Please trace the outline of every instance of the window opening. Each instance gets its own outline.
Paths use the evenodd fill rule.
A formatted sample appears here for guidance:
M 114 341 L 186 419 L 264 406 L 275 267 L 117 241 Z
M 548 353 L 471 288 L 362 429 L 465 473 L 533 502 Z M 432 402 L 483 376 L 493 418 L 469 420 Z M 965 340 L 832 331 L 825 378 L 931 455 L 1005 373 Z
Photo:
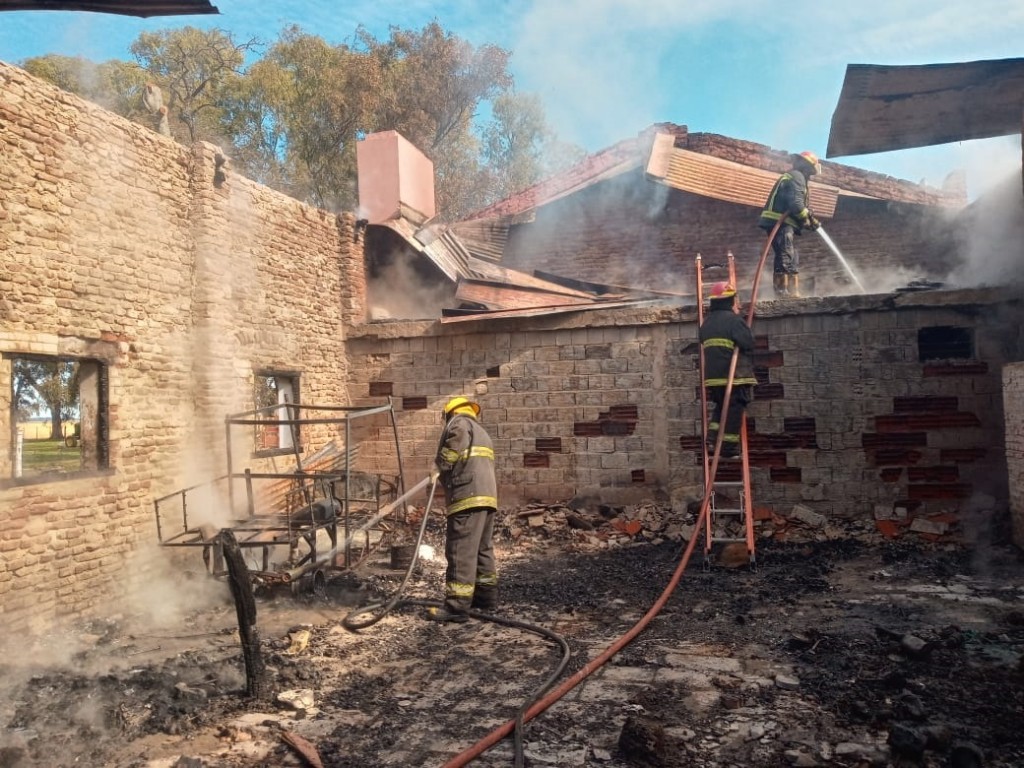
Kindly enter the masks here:
M 297 375 L 271 372 L 256 373 L 254 397 L 255 407 L 269 423 L 255 425 L 255 451 L 259 453 L 292 451 L 296 445 L 301 445 L 298 424 L 281 424 L 277 422 L 298 418 L 297 412 L 289 413 L 288 404 L 299 404 L 299 379 Z
M 9 477 L 23 482 L 46 482 L 87 471 L 106 469 L 109 463 L 108 392 L 108 370 L 105 364 L 95 360 L 46 356 L 8 355 L 11 386 L 10 393 L 9 426 L 10 430 Z
M 918 330 L 918 353 L 920 362 L 935 360 L 962 359 L 970 359 L 974 357 L 973 334 L 970 328 L 944 326 L 922 328 Z

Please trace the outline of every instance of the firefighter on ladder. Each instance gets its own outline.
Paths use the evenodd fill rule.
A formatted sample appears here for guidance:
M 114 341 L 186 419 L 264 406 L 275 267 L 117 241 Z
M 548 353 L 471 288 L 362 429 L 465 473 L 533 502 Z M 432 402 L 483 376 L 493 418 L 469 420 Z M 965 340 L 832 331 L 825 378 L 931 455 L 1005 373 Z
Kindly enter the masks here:
M 810 210 L 808 183 L 811 176 L 821 173 L 821 164 L 813 152 L 805 151 L 793 157 L 792 169 L 780 176 L 772 188 L 757 225 L 767 232 L 771 231 L 779 220 L 784 219 L 771 243 L 774 255 L 773 274 L 773 287 L 777 297 L 799 297 L 799 258 L 793 235 L 801 235 L 806 228 L 812 231 L 819 229 L 820 223 Z
M 739 314 L 739 303 L 735 288 L 726 282 L 718 282 L 712 286 L 710 297 L 710 309 L 698 332 L 704 355 L 705 390 L 714 407 L 708 425 L 707 439 L 709 450 L 713 452 L 720 428 L 724 428 L 721 457 L 730 458 L 739 455 L 740 429 L 745 408 L 753 400 L 753 387 L 756 383 L 750 357 L 755 346 L 751 329 Z M 739 353 L 726 418 L 726 425 L 720 425 L 720 421 L 733 354 L 738 347 Z

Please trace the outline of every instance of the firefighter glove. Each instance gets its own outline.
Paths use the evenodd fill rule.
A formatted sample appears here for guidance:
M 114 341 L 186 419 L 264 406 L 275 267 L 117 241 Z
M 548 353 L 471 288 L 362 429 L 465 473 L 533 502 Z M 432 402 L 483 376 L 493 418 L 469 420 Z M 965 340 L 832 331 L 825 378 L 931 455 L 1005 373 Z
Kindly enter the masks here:
M 808 218 L 808 228 L 814 231 L 818 230 L 821 226 L 821 222 L 812 214 Z
M 432 484 L 436 484 L 439 478 L 439 471 L 436 467 L 431 470 L 429 478 Z

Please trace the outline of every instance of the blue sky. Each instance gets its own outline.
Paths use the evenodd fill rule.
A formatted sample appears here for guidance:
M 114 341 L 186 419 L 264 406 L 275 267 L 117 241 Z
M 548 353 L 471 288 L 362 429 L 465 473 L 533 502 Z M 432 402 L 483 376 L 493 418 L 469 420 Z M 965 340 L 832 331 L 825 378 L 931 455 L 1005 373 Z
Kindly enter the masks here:
M 494 43 L 513 51 L 511 66 L 518 90 L 540 94 L 559 137 L 594 151 L 633 135 L 655 122 L 685 123 L 692 131 L 718 133 L 792 152 L 809 149 L 824 157 L 831 120 L 848 64 L 933 64 L 1024 56 L 1024 3 L 1019 0 L 861 0 L 855 3 L 794 0 L 774 7 L 754 0 L 398 0 L 212 0 L 220 15 L 142 19 L 101 14 L 41 11 L 0 13 L 0 60 L 12 63 L 49 52 L 95 59 L 130 58 L 129 45 L 140 32 L 176 26 L 220 27 L 240 38 L 273 41 L 284 25 L 293 23 L 334 43 L 348 41 L 360 23 L 381 39 L 387 36 L 389 24 L 418 30 L 432 20 L 476 45 Z M 847 164 L 937 186 L 953 169 L 966 168 L 972 195 L 1020 166 L 1020 136 L 836 159 Z

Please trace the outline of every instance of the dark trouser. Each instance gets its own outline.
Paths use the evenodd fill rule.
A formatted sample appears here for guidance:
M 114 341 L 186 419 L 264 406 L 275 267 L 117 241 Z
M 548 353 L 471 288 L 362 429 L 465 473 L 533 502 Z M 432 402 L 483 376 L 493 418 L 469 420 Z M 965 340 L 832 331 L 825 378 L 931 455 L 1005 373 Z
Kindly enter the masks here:
M 447 563 L 445 590 L 445 607 L 453 612 L 465 612 L 471 608 L 492 609 L 496 606 L 497 573 L 492 540 L 495 509 L 483 507 L 463 511 L 448 516 L 445 552 Z
M 734 385 L 732 389 L 723 438 L 723 446 L 730 446 L 739 447 L 742 415 L 746 407 L 753 399 L 753 385 Z M 717 441 L 721 414 L 725 396 L 726 387 L 706 387 L 708 396 L 713 405 L 712 413 L 709 421 L 708 440 L 712 445 Z
M 794 227 L 784 223 L 779 228 L 772 242 L 772 248 L 774 255 L 774 261 L 773 266 L 775 274 L 796 275 L 799 271 L 799 259 L 794 239 Z

